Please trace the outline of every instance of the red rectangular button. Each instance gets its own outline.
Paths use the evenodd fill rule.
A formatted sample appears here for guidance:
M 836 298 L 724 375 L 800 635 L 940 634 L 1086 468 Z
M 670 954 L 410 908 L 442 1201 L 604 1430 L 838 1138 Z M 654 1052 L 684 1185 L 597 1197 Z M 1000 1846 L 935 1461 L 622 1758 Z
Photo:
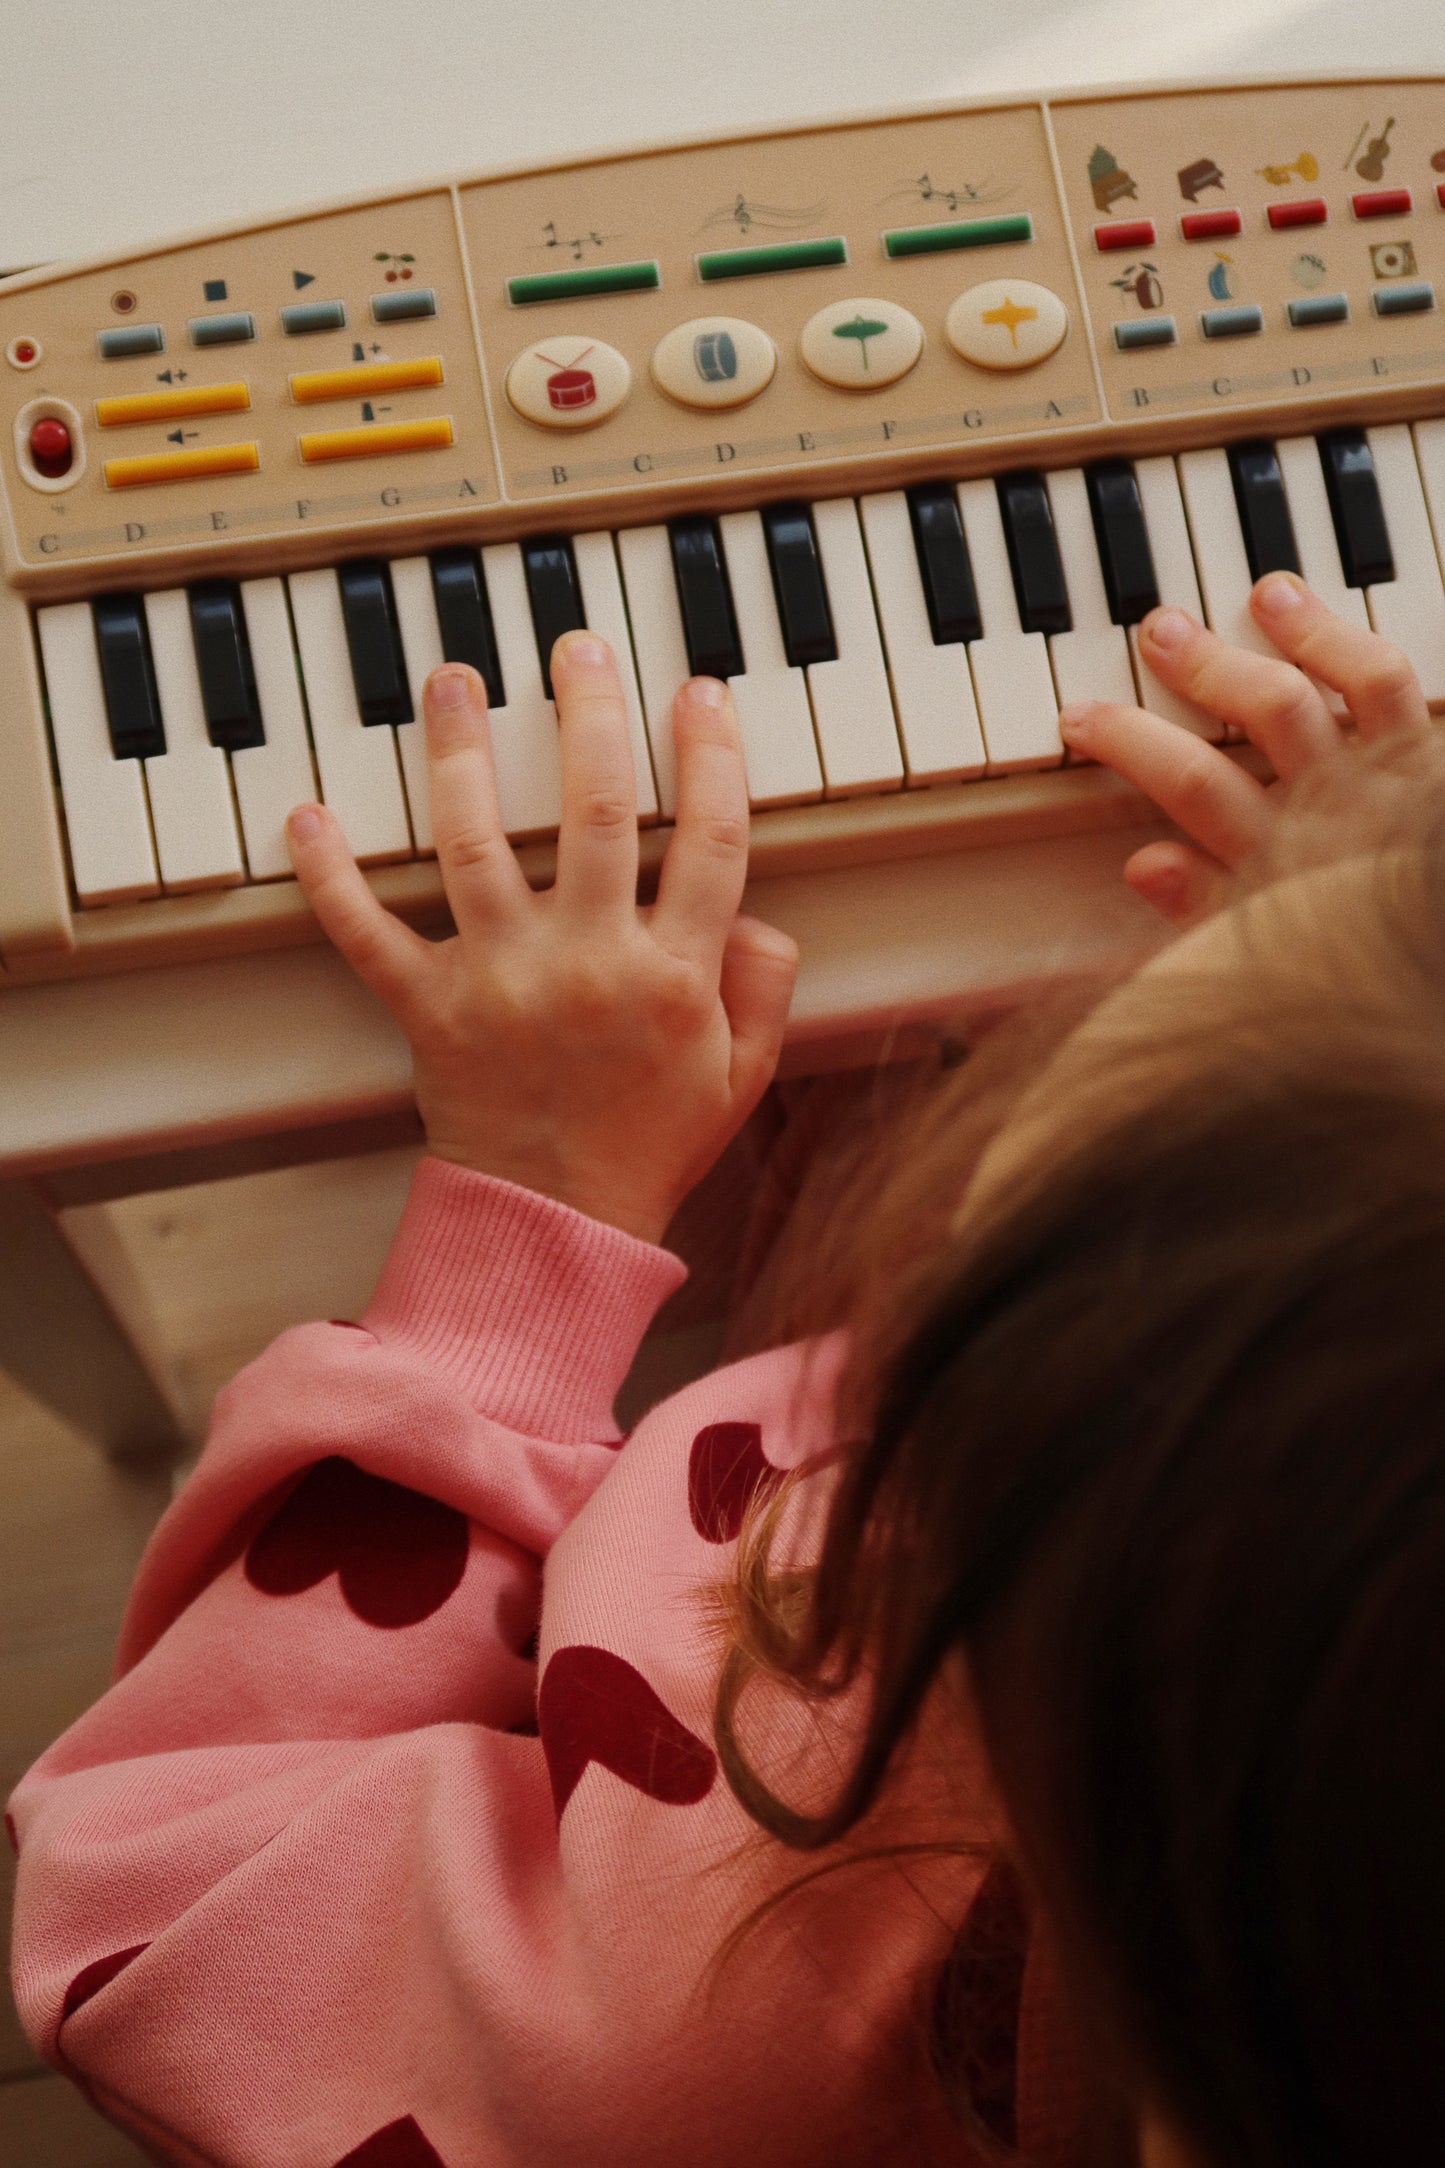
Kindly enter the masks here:
M 1441 181 L 1436 187 L 1437 199 L 1442 209 L 1445 209 L 1445 181 Z
M 1328 215 L 1327 206 L 1323 199 L 1298 199 L 1270 204 L 1267 208 L 1268 221 L 1271 228 L 1278 230 L 1326 223 Z
M 1355 217 L 1361 219 L 1406 215 L 1412 211 L 1412 194 L 1407 187 L 1355 193 L 1351 199 Z
M 1122 221 L 1099 225 L 1094 228 L 1095 247 L 1101 252 L 1136 249 L 1155 246 L 1157 237 L 1154 220 Z
M 1242 229 L 1242 215 L 1236 208 L 1221 208 L 1180 215 L 1181 233 L 1186 240 L 1194 241 L 1241 234 Z

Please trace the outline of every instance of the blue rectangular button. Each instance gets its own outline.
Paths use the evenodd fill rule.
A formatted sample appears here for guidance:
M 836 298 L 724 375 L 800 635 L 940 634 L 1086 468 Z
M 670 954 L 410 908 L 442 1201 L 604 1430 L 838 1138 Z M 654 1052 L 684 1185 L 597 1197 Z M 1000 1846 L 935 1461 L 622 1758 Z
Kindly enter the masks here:
M 224 344 L 248 342 L 256 338 L 255 316 L 245 312 L 231 314 L 191 319 L 188 327 L 193 345 L 201 348 Z
M 1345 294 L 1318 295 L 1292 300 L 1286 305 L 1290 326 L 1297 328 L 1348 321 L 1350 314 L 1348 298 Z
M 431 289 L 418 288 L 408 290 L 379 294 L 371 297 L 372 318 L 380 324 L 437 316 L 437 301 L 435 291 Z
M 1177 343 L 1177 326 L 1173 315 L 1133 319 L 1116 322 L 1113 328 L 1116 347 L 1123 352 Z
M 283 330 L 288 336 L 344 328 L 348 320 L 344 302 L 337 300 L 288 305 L 281 308 L 280 313 Z
M 1433 285 L 1426 282 L 1404 285 L 1382 286 L 1373 293 L 1374 312 L 1381 317 L 1432 311 L 1436 305 Z
M 104 329 L 97 332 L 97 345 L 100 358 L 124 358 L 163 351 L 165 343 L 162 327 L 155 324 L 132 324 Z
M 1201 312 L 1200 321 L 1204 336 L 1208 339 L 1227 338 L 1261 333 L 1264 327 L 1263 311 L 1258 305 L 1241 305 L 1234 307 Z

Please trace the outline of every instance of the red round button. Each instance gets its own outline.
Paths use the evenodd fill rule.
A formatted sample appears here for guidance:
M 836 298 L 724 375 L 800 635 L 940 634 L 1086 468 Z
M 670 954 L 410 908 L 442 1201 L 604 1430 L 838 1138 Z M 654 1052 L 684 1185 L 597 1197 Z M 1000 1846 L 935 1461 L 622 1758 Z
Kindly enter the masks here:
M 71 433 L 65 423 L 54 416 L 38 419 L 32 427 L 29 440 L 30 455 L 38 472 L 46 479 L 60 479 L 70 470 L 73 456 Z

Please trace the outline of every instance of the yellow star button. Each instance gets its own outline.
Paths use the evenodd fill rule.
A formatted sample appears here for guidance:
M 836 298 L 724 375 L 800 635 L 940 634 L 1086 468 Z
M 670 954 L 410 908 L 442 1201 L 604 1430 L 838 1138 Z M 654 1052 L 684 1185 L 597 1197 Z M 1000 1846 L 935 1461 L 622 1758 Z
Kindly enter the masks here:
M 1009 371 L 1031 367 L 1048 358 L 1062 344 L 1069 327 L 1069 313 L 1063 301 L 1052 290 L 1027 280 L 991 280 L 968 289 L 953 302 L 945 321 L 946 339 L 963 360 L 988 370 Z

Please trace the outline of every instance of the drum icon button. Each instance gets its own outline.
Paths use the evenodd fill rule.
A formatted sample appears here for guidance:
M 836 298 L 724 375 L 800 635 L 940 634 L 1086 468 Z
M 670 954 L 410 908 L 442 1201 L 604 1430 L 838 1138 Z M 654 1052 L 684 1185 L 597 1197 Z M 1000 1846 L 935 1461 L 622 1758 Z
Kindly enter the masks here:
M 731 334 L 724 330 L 698 334 L 694 342 L 694 357 L 699 376 L 706 382 L 730 382 L 736 379 L 738 368 L 737 349 Z
M 653 381 L 661 391 L 681 405 L 700 410 L 732 408 L 743 405 L 760 394 L 771 383 L 777 368 L 777 350 L 769 334 L 747 320 L 716 316 L 688 320 L 664 335 L 654 350 L 651 366 Z
M 550 405 L 563 413 L 594 405 L 597 395 L 595 378 L 591 372 L 577 367 L 557 371 L 547 379 L 546 388 Z
M 519 353 L 510 366 L 505 379 L 506 396 L 513 409 L 526 420 L 541 427 L 561 430 L 587 428 L 605 420 L 620 409 L 630 392 L 631 370 L 625 357 L 614 347 L 582 335 L 550 335 Z

